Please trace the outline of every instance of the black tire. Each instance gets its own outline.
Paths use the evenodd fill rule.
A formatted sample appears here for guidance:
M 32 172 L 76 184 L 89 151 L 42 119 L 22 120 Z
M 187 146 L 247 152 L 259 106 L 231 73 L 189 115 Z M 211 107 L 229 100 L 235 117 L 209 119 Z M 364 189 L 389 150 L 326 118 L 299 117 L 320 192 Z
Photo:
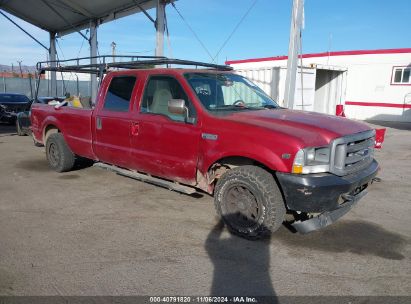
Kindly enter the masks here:
M 286 211 L 285 205 L 280 191 L 274 178 L 269 172 L 259 167 L 248 165 L 234 168 L 226 172 L 218 181 L 216 185 L 214 196 L 215 207 L 217 212 L 222 218 L 229 230 L 233 233 L 248 239 L 258 239 L 271 233 L 279 229 L 284 219 Z
M 18 136 L 23 136 L 27 135 L 23 132 L 17 119 L 16 118 L 16 123 L 15 121 L 16 127 L 16 131 Z
M 47 138 L 46 145 L 46 154 L 49 165 L 52 169 L 58 172 L 63 172 L 70 171 L 74 166 L 75 160 L 75 156 L 66 143 L 62 134 L 60 133 L 53 133 Z

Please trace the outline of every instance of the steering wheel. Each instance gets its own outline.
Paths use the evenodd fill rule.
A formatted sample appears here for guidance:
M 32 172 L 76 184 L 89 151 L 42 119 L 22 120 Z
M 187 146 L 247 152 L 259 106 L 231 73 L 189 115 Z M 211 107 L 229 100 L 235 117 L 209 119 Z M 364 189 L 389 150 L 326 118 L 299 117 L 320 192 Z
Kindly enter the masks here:
M 244 101 L 240 99 L 241 100 L 237 100 L 232 104 L 235 106 L 245 106 L 246 105 Z

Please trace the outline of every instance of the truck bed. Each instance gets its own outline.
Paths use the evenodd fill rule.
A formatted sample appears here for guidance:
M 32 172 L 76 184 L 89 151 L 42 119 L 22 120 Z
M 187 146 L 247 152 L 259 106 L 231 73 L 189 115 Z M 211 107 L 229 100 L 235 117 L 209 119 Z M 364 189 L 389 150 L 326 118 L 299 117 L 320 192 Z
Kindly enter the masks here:
M 68 106 L 64 106 L 58 109 L 50 105 L 34 104 L 32 108 L 32 130 L 36 141 L 45 144 L 44 139 L 45 132 L 49 129 L 55 127 L 60 130 L 71 150 L 77 155 L 92 159 L 96 159 L 92 147 L 92 117 L 93 109 L 74 108 Z

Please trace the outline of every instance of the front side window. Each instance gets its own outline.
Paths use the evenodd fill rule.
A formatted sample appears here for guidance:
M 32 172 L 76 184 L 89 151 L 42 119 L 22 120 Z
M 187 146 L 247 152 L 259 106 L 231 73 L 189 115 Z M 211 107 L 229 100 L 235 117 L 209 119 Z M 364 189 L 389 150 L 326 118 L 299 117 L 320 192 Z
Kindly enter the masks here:
M 175 78 L 167 76 L 152 76 L 149 80 L 146 86 L 141 106 L 141 112 L 144 113 L 160 114 L 168 117 L 173 120 L 183 122 L 188 120 L 194 122 L 196 115 L 195 109 L 180 84 Z M 187 109 L 187 113 L 179 115 L 170 112 L 168 106 L 169 101 L 173 99 L 181 99 L 185 101 L 185 106 Z
M 103 108 L 109 111 L 122 112 L 126 112 L 129 110 L 129 106 L 133 90 L 136 80 L 136 78 L 132 76 L 119 76 L 112 79 L 106 95 Z
M 393 70 L 393 74 L 391 83 L 394 84 L 411 84 L 411 67 L 394 67 Z
M 188 73 L 185 76 L 201 102 L 206 109 L 212 112 L 220 111 L 241 110 L 255 110 L 267 108 L 277 108 L 278 106 L 275 102 L 258 87 L 246 78 L 236 74 L 224 73 Z

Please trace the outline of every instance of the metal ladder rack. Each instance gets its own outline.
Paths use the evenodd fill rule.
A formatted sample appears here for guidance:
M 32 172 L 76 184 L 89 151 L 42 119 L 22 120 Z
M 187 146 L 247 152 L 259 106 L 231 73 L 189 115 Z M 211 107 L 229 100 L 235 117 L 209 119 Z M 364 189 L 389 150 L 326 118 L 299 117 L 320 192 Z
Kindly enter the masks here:
M 229 71 L 233 69 L 232 67 L 228 66 L 187 60 L 175 59 L 165 57 L 151 56 L 106 55 L 101 56 L 76 58 L 56 61 L 48 61 L 38 62 L 36 66 L 39 74 L 43 74 L 47 71 L 66 72 L 85 73 L 101 75 L 107 72 L 110 68 L 127 69 L 144 69 L 156 67 L 164 65 L 168 69 L 171 65 L 186 66 L 193 66 L 196 68 L 207 68 L 224 71 Z M 82 64 L 82 62 L 87 60 L 89 63 L 91 59 L 96 59 L 100 62 L 96 64 L 87 63 Z

